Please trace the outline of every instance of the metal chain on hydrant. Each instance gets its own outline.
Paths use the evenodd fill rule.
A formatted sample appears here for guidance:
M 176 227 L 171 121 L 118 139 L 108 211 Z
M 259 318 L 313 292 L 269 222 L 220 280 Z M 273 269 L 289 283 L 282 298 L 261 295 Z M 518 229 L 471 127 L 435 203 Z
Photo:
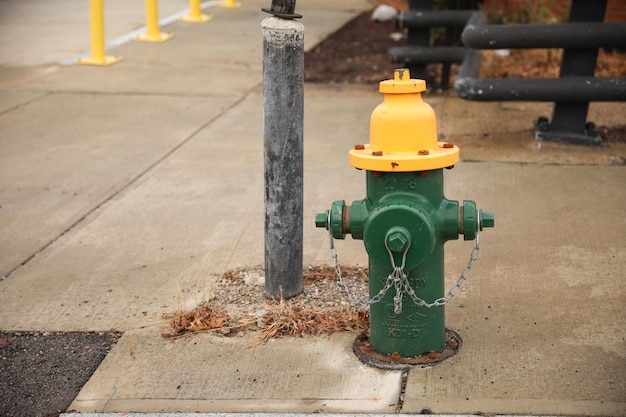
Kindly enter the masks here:
M 389 253 L 393 271 L 387 278 L 385 285 L 375 296 L 366 301 L 361 300 L 355 293 L 351 291 L 345 282 L 343 274 L 339 265 L 337 252 L 334 243 L 332 232 L 329 231 L 331 256 L 334 260 L 336 273 L 342 286 L 352 301 L 361 307 L 365 308 L 380 301 L 386 294 L 393 285 L 396 290 L 394 297 L 394 312 L 401 315 L 402 309 L 402 296 L 406 293 L 416 305 L 429 308 L 445 305 L 450 299 L 456 295 L 469 276 L 474 262 L 478 259 L 478 255 L 480 251 L 480 232 L 478 227 L 475 240 L 475 245 L 470 254 L 469 260 L 456 282 L 444 297 L 437 299 L 431 303 L 429 303 L 417 296 L 410 284 L 407 275 L 404 271 L 406 257 L 409 247 L 404 250 L 402 257 L 402 263 L 399 267 L 395 265 L 395 260 L 390 249 L 385 245 Z

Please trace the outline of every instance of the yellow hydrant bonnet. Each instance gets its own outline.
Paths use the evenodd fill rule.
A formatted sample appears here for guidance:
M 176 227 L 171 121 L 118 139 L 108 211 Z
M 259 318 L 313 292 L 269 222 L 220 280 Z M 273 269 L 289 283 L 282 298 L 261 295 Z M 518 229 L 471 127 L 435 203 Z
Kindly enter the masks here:
M 425 80 L 411 79 L 409 69 L 397 69 L 394 73 L 394 79 L 380 82 L 379 91 L 385 94 L 383 102 L 376 107 L 372 113 L 370 121 L 370 144 L 356 145 L 349 153 L 350 164 L 359 169 L 384 172 L 405 172 L 430 170 L 452 166 L 459 161 L 459 148 L 454 145 L 437 141 L 436 116 L 431 106 L 422 100 L 421 93 L 426 90 Z

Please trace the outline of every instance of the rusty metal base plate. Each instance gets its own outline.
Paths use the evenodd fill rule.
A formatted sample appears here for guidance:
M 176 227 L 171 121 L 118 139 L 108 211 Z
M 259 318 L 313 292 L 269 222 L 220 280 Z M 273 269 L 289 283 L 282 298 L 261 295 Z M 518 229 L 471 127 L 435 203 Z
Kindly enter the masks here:
M 456 355 L 462 346 L 462 338 L 455 332 L 446 328 L 445 333 L 446 341 L 444 349 L 440 352 L 433 351 L 414 357 L 405 358 L 395 354 L 387 355 L 374 351 L 370 344 L 369 336 L 365 333 L 361 333 L 355 340 L 353 347 L 353 351 L 360 361 L 367 365 L 386 370 L 402 370 L 412 368 L 424 368 L 431 367 L 439 363 Z

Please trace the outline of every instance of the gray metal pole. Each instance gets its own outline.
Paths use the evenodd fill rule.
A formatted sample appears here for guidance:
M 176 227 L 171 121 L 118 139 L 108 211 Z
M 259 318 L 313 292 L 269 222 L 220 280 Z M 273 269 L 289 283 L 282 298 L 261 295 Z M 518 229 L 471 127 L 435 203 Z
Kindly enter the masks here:
M 264 154 L 265 192 L 265 288 L 266 296 L 274 298 L 289 298 L 301 292 L 303 288 L 303 120 L 304 25 L 293 20 L 276 17 L 268 17 L 262 21 L 263 41 Z

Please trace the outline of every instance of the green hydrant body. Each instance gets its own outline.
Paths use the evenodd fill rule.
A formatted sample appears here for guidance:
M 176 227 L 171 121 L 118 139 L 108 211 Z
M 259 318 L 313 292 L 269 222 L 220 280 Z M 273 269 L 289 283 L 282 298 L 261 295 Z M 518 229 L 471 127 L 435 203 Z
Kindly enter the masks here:
M 407 70 L 396 70 L 393 80 L 381 82 L 381 91 L 386 94 L 385 99 L 372 114 L 370 145 L 357 145 L 350 152 L 351 165 L 366 171 L 367 197 L 348 205 L 342 200 L 333 202 L 330 210 L 316 215 L 316 226 L 328 228 L 334 238 L 343 239 L 349 233 L 354 239 L 363 239 L 369 258 L 370 348 L 378 354 L 406 358 L 414 358 L 428 352 L 441 352 L 446 345 L 444 287 L 444 243 L 463 234 L 465 240 L 473 240 L 482 227 L 493 227 L 493 215 L 477 210 L 474 201 L 466 201 L 462 204 L 446 199 L 443 193 L 443 169 L 452 167 L 458 160 L 458 148 L 452 144 L 437 142 L 434 110 L 421 100 L 420 92 L 426 88 L 423 80 L 411 80 Z

